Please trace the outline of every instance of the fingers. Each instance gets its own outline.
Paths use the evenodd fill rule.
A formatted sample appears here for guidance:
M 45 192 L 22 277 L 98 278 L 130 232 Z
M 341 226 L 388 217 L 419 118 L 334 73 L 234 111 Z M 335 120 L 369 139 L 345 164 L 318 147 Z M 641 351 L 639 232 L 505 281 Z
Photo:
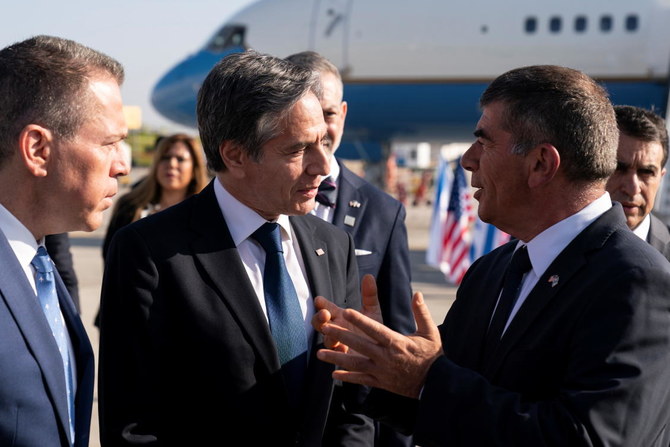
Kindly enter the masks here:
M 345 369 L 351 372 L 355 372 L 363 374 L 368 374 L 373 365 L 369 358 L 353 353 L 343 353 L 327 349 L 321 349 L 317 351 L 317 358 L 325 362 L 333 364 L 338 366 L 338 368 Z
M 336 313 L 338 308 L 340 309 L 337 305 L 332 302 L 321 296 L 314 297 L 314 305 L 316 311 L 323 309 L 327 310 L 332 313 Z
M 344 344 L 353 351 L 371 359 L 378 359 L 384 356 L 384 351 L 382 347 L 390 345 L 395 337 L 402 337 L 402 335 L 398 334 L 382 325 L 356 311 L 350 310 L 344 310 L 343 315 L 348 325 L 346 328 L 332 323 L 326 325 L 321 329 L 324 336 L 330 340 L 336 340 Z
M 376 282 L 374 276 L 370 274 L 367 274 L 363 276 L 361 283 L 361 289 L 363 304 L 363 306 L 377 306 L 379 305 L 377 293 L 377 289 Z
M 417 330 L 416 334 L 432 340 L 440 340 L 439 330 L 433 320 L 429 310 L 424 300 L 421 292 L 417 292 L 413 295 L 412 304 L 413 312 L 417 326 Z
M 370 274 L 366 274 L 362 279 L 361 284 L 362 306 L 362 313 L 380 323 L 382 322 L 382 315 L 378 297 L 378 290 L 374 276 Z
M 312 325 L 316 331 L 321 332 L 322 327 L 334 319 L 341 314 L 342 310 L 340 307 L 321 296 L 318 296 L 314 298 L 315 313 L 311 321 Z

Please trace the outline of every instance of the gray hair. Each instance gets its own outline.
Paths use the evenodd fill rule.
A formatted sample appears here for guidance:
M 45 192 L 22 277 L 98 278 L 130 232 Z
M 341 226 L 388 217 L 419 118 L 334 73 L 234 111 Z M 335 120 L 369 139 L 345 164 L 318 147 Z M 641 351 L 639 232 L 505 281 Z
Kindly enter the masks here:
M 0 166 L 9 158 L 22 130 L 29 124 L 37 124 L 49 129 L 58 137 L 66 140 L 74 137 L 86 118 L 93 104 L 89 99 L 88 85 L 92 77 L 106 75 L 113 78 L 120 86 L 124 79 L 124 70 L 119 62 L 106 55 L 71 40 L 48 36 L 37 36 L 0 49 L 0 133 Z
M 282 119 L 286 118 L 287 113 L 306 93 L 311 92 L 321 99 L 321 89 L 318 75 L 310 70 L 287 61 L 272 56 L 251 51 L 230 54 L 217 63 L 206 78 L 198 94 L 197 115 L 200 136 L 210 169 L 215 172 L 225 171 L 226 167 L 219 152 L 220 146 L 226 141 L 235 142 L 256 161 L 262 158 L 261 148 L 268 141 L 277 136 Z
M 592 79 L 580 71 L 559 66 L 542 65 L 519 68 L 506 72 L 491 83 L 479 99 L 481 108 L 497 101 L 503 103 L 506 110 L 504 129 L 513 134 L 514 146 L 513 153 L 523 155 L 542 142 L 552 144 L 559 152 L 563 171 L 569 180 L 590 182 L 607 179 L 615 170 L 618 141 L 618 132 L 614 110 L 605 90 Z
M 334 75 L 342 83 L 342 78 L 340 73 L 336 66 L 326 58 L 320 54 L 314 51 L 304 51 L 293 54 L 285 58 L 287 60 L 297 65 L 305 67 L 320 74 L 328 73 Z

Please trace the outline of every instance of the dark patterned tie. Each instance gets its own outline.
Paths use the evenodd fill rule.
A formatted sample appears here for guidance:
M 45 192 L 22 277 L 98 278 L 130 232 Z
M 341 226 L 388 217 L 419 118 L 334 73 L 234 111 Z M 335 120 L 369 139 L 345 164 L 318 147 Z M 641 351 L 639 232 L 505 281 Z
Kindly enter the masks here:
M 337 185 L 335 181 L 334 182 L 330 176 L 324 179 L 319 186 L 317 195 L 316 196 L 316 201 L 323 205 L 333 208 L 335 208 L 335 204 L 337 193 Z
M 67 394 L 69 422 L 72 439 L 74 439 L 74 412 L 73 379 L 70 361 L 68 343 L 66 335 L 67 328 L 63 319 L 56 291 L 53 264 L 44 246 L 39 246 L 37 253 L 31 262 L 36 271 L 36 283 L 37 295 L 46 318 L 58 347 L 63 363 L 66 390 Z
M 276 345 L 282 369 L 292 400 L 299 397 L 307 361 L 307 352 L 308 346 L 303 317 L 295 288 L 286 268 L 281 241 L 280 226 L 276 223 L 267 222 L 251 235 L 262 246 L 266 253 L 263 281 L 265 299 L 270 329 Z
M 523 275 L 530 270 L 532 266 L 528 254 L 526 246 L 524 245 L 515 251 L 505 273 L 503 289 L 501 294 L 487 333 L 483 358 L 486 361 L 495 350 L 499 343 L 502 337 L 505 326 L 518 297 L 522 283 Z

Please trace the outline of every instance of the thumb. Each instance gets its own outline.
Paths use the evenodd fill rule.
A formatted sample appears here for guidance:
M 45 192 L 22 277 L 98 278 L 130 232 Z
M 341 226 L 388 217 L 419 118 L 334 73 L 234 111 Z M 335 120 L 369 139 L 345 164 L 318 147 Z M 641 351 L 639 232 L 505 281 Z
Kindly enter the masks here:
M 381 310 L 378 297 L 378 292 L 376 282 L 374 276 L 370 274 L 367 274 L 363 276 L 361 283 L 362 309 L 362 313 L 378 322 L 382 323 Z
M 413 294 L 412 303 L 412 308 L 417 327 L 416 335 L 418 335 L 431 340 L 440 340 L 439 330 L 434 322 L 421 292 L 417 292 Z

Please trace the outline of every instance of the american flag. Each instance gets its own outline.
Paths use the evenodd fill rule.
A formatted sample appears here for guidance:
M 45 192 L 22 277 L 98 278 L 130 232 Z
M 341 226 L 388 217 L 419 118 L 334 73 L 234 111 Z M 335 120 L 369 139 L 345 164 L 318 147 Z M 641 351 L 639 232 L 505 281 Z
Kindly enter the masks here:
M 459 284 L 470 265 L 470 255 L 471 227 L 475 220 L 475 214 L 472 204 L 472 198 L 466 180 L 465 170 L 460 164 L 460 159 L 458 158 L 455 170 L 442 240 L 442 248 L 440 268 L 450 283 Z
M 430 240 L 426 255 L 427 264 L 438 268 L 444 273 L 447 280 L 453 284 L 460 284 L 463 276 L 469 267 L 476 259 L 508 241 L 510 236 L 494 226 L 483 222 L 476 215 L 470 190 L 467 185 L 465 172 L 460 163 L 460 158 L 456 162 L 455 171 L 451 169 L 450 163 L 441 158 L 438 168 L 436 187 L 436 194 L 430 232 Z
M 435 186 L 435 198 L 433 204 L 433 211 L 430 229 L 429 242 L 426 253 L 426 260 L 427 264 L 440 269 L 442 254 L 442 242 L 447 215 L 447 211 L 454 174 L 448 161 L 443 158 L 440 158 L 437 171 Z

